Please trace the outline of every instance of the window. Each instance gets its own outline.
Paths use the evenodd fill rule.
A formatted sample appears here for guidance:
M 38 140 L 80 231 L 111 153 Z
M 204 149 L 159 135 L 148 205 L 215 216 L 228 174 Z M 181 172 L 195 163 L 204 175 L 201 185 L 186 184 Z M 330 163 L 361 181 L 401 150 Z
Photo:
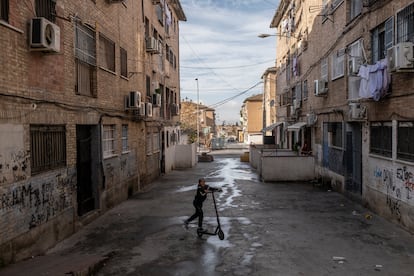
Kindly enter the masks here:
M 387 53 L 387 49 L 393 46 L 393 38 L 394 34 L 393 29 L 393 16 L 386 21 L 374 29 L 373 29 L 371 33 L 372 39 L 372 62 L 374 63 L 380 60 L 385 58 Z
M 308 97 L 308 87 L 307 80 L 304 80 L 303 83 L 303 99 L 307 99 Z
M 350 3 L 350 20 L 354 19 L 356 17 L 361 13 L 362 9 L 362 1 L 364 0 L 351 0 Z
M 103 128 L 103 136 L 102 140 L 103 150 L 103 157 L 106 158 L 113 156 L 115 153 L 115 125 L 104 125 Z
M 128 125 L 122 125 L 122 152 L 127 152 L 129 150 L 128 141 Z
M 55 22 L 56 14 L 56 0 L 36 0 L 35 3 L 36 16 L 39 17 L 43 17 L 47 19 L 52 22 Z
M 356 64 L 361 64 L 363 63 L 362 48 L 361 40 L 358 40 L 348 46 L 348 63 L 349 67 L 348 74 L 354 74 L 358 72 L 354 72 L 352 66 L 352 60 L 353 60 L 358 63 Z
M 396 24 L 397 30 L 397 43 L 401 42 L 405 42 L 409 41 L 414 42 L 414 3 L 411 4 L 399 12 L 397 14 L 397 20 Z
M 120 58 L 121 66 L 120 64 L 121 70 L 121 76 L 126 77 L 128 77 L 127 57 L 127 51 L 125 49 L 121 48 L 120 49 Z
M 90 96 L 96 96 L 97 91 L 96 78 L 96 47 L 95 32 L 90 28 L 78 22 L 77 21 L 75 29 L 75 42 L 76 84 L 76 92 L 81 95 Z
M 333 122 L 335 123 L 330 123 L 328 124 L 329 142 L 329 146 L 334 147 L 342 148 L 343 146 L 343 136 L 342 123 L 338 122 Z
M 9 18 L 9 0 L 0 0 L 0 20 L 2 20 L 8 22 Z
M 66 166 L 66 132 L 64 126 L 32 125 L 30 127 L 31 169 L 32 175 L 42 172 Z
M 376 154 L 388 157 L 392 157 L 392 122 L 372 122 L 370 128 L 370 153 Z
M 154 133 L 153 136 L 152 140 L 153 152 L 158 152 L 160 150 L 159 139 L 159 133 Z
M 147 155 L 151 155 L 152 153 L 152 135 L 151 133 L 147 133 L 146 140 L 146 153 Z
M 115 72 L 115 43 L 105 37 L 101 34 L 99 37 L 100 59 L 100 66 L 113 72 Z
M 412 137 L 414 137 L 414 122 L 399 122 L 398 124 L 397 135 L 397 158 L 399 159 L 413 162 L 414 160 L 414 145 L 412 141 Z
M 146 78 L 146 94 L 149 98 L 150 97 L 152 96 L 151 89 L 151 80 L 150 76 L 147 75 Z
M 343 76 L 344 76 L 344 65 L 345 51 L 346 50 L 342 49 L 337 51 L 332 55 L 332 80 L 334 80 Z
M 329 59 L 325 58 L 321 60 L 321 79 L 327 81 L 328 81 L 328 60 Z

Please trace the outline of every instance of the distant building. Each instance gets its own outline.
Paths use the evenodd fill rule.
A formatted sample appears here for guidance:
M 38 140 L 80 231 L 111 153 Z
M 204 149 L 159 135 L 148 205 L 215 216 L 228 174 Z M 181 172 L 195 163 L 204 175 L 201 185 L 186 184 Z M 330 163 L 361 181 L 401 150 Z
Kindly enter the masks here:
M 241 108 L 241 124 L 243 131 L 243 137 L 244 143 L 251 144 L 251 143 L 258 144 L 263 144 L 263 135 L 262 131 L 263 127 L 263 94 L 258 94 L 245 99 Z
M 181 110 L 180 117 L 181 127 L 184 135 L 188 137 L 192 136 L 190 140 L 195 141 L 197 138 L 197 121 L 198 119 L 198 124 L 200 144 L 207 146 L 210 146 L 211 140 L 216 133 L 215 114 L 215 109 L 210 108 L 204 105 L 195 103 L 191 101 L 183 100 L 181 103 Z M 196 115 L 198 110 L 198 116 Z

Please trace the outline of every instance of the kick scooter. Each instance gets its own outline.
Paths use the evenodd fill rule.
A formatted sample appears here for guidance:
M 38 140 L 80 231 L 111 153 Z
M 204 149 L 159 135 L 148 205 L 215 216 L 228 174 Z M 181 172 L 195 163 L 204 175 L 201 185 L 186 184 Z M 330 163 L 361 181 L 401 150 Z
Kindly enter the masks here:
M 219 239 L 222 240 L 224 239 L 224 233 L 221 228 L 218 211 L 217 210 L 216 202 L 214 194 L 215 191 L 221 191 L 221 189 L 216 189 L 218 190 L 212 190 L 211 192 L 213 200 L 215 210 L 217 221 L 217 226 L 214 232 L 209 232 L 206 230 L 201 230 L 197 229 L 197 234 L 199 238 L 202 238 L 203 235 L 212 235 L 210 236 L 218 235 Z

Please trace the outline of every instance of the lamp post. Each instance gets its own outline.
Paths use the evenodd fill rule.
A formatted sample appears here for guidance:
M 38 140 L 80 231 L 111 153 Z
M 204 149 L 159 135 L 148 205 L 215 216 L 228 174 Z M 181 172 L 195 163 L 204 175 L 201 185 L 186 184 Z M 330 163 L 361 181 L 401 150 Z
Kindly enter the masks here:
M 197 114 L 196 118 L 197 122 L 197 152 L 199 152 L 199 85 L 198 78 L 195 78 L 197 86 L 197 107 L 196 105 L 197 110 Z

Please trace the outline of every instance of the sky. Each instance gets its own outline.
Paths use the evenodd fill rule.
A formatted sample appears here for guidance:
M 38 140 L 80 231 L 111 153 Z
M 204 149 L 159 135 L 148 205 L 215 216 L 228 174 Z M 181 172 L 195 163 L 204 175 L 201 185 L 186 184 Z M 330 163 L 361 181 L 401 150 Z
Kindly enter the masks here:
M 201 104 L 214 108 L 216 112 L 216 123 L 234 124 L 240 120 L 240 110 L 244 100 L 250 96 L 263 93 L 263 84 L 261 78 L 266 69 L 275 65 L 276 51 L 276 37 L 261 38 L 257 36 L 262 33 L 274 34 L 277 30 L 270 28 L 270 24 L 280 0 L 180 0 L 181 5 L 188 21 L 180 21 L 180 67 L 181 99 L 197 102 L 197 96 Z

